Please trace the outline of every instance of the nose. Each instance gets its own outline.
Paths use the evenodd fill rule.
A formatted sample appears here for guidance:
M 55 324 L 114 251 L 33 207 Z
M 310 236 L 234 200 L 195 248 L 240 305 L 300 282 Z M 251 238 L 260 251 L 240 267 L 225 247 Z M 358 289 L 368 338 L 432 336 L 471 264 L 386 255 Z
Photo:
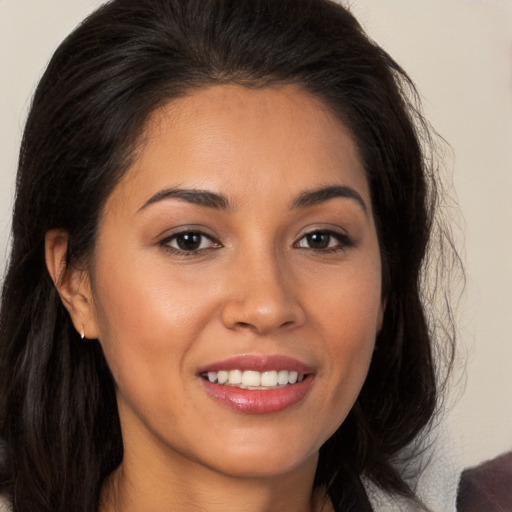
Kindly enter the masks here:
M 278 330 L 295 328 L 303 324 L 306 317 L 304 309 L 298 296 L 298 284 L 285 264 L 279 264 L 276 258 L 271 255 L 267 256 L 260 255 L 247 258 L 242 258 L 236 263 L 231 265 L 227 284 L 228 294 L 222 310 L 222 320 L 225 326 L 232 330 L 246 330 L 261 335 L 268 334 Z

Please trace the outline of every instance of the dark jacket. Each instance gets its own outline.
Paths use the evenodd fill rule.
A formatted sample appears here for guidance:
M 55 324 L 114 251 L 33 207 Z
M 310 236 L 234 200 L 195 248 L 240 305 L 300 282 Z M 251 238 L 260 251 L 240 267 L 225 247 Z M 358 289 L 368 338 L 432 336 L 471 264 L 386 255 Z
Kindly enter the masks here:
M 512 512 L 512 452 L 508 452 L 490 461 L 488 461 L 476 467 L 465 470 L 462 474 L 459 485 L 457 501 L 457 512 Z

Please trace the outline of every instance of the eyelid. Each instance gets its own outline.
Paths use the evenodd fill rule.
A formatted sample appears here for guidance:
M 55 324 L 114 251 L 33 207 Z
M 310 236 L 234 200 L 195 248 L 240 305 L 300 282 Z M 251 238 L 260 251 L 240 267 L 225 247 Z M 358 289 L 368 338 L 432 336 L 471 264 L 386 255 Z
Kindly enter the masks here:
M 155 240 L 161 240 L 177 235 L 181 233 L 194 232 L 200 233 L 211 238 L 216 238 L 216 235 L 212 231 L 212 230 L 205 225 L 201 224 L 182 224 L 167 228 L 161 231 L 155 236 Z
M 313 224 L 310 224 L 302 228 L 296 238 L 297 240 L 302 238 L 307 235 L 317 232 L 329 232 L 337 236 L 344 237 L 350 237 L 350 236 L 347 230 L 338 225 L 329 223 L 317 223 Z

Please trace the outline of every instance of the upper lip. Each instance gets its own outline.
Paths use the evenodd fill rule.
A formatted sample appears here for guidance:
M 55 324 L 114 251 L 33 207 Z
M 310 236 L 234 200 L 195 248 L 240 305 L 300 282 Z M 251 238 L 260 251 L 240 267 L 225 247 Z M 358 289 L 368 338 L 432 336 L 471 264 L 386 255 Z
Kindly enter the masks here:
M 244 355 L 235 356 L 219 361 L 217 361 L 200 368 L 198 373 L 201 374 L 210 372 L 223 370 L 227 371 L 232 370 L 248 370 L 262 372 L 274 370 L 284 370 L 295 371 L 302 374 L 313 373 L 313 367 L 297 359 L 288 356 L 280 355 L 262 355 L 246 354 Z

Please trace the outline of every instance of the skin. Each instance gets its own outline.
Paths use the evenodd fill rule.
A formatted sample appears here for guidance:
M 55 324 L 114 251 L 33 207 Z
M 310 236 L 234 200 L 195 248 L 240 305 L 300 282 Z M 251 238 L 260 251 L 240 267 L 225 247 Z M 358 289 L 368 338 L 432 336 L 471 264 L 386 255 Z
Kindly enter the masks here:
M 63 270 L 67 234 L 56 229 L 47 234 L 47 263 L 75 325 L 88 338 L 98 338 L 115 379 L 125 452 L 122 464 L 103 487 L 103 511 L 305 511 L 322 508 L 314 499 L 312 489 L 319 449 L 343 421 L 355 401 L 366 376 L 383 313 L 380 257 L 367 180 L 354 142 L 348 129 L 317 99 L 293 86 L 253 90 L 231 84 L 198 90 L 159 109 L 150 117 L 135 162 L 110 196 L 100 222 L 94 258 L 88 271 Z M 249 414 L 231 409 L 206 393 L 198 369 L 214 362 L 244 354 L 259 355 L 287 355 L 313 367 L 314 380 L 304 398 L 289 408 L 272 414 Z M 159 192 L 175 188 L 205 190 L 226 197 L 228 208 L 199 205 L 178 197 L 154 198 Z M 304 192 L 328 187 L 349 187 L 352 197 L 333 197 L 297 207 L 297 199 Z M 205 232 L 195 253 L 183 251 L 175 234 L 184 230 Z M 325 247 L 313 248 L 308 233 L 320 231 Z

